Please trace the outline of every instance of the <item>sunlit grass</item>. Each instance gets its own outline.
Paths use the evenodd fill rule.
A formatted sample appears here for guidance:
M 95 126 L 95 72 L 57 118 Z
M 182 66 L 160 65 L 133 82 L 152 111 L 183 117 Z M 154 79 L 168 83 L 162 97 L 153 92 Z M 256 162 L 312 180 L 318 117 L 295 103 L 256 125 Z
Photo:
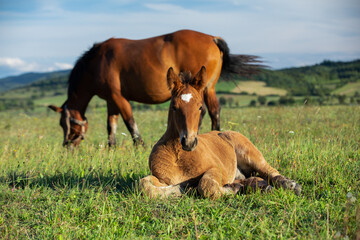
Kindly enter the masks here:
M 190 193 L 178 199 L 151 200 L 139 193 L 135 186 L 137 180 L 149 174 L 148 157 L 152 147 L 166 129 L 167 111 L 135 111 L 135 118 L 146 144 L 145 148 L 135 149 L 124 125 L 120 119 L 117 137 L 118 147 L 109 150 L 106 146 L 106 108 L 92 108 L 88 114 L 89 130 L 80 148 L 72 152 L 65 150 L 61 145 L 62 135 L 57 114 L 52 112 L 29 114 L 14 112 L 1 112 L 0 120 L 0 238 L 73 239 L 163 238 L 170 239 L 180 238 L 249 239 L 253 238 L 266 239 L 274 238 L 295 239 L 322 239 L 348 236 L 351 240 L 360 236 L 360 195 L 360 154 L 359 150 L 360 122 L 359 107 L 332 106 L 328 107 L 290 107 L 223 109 L 221 116 L 222 130 L 232 130 L 242 132 L 261 150 L 267 160 L 283 174 L 302 184 L 303 193 L 300 197 L 284 190 L 277 190 L 272 194 L 254 193 L 211 201 Z M 210 128 L 210 120 L 207 114 L 200 132 L 207 132 Z

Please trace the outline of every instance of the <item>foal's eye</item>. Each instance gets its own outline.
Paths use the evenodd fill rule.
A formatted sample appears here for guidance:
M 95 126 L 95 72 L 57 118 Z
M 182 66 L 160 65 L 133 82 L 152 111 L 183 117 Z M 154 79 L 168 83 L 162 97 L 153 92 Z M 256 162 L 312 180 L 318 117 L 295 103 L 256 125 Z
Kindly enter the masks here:
M 203 106 L 200 106 L 199 110 L 201 111 L 203 108 Z
M 172 106 L 172 110 L 175 111 L 176 111 L 176 107 L 174 106 Z

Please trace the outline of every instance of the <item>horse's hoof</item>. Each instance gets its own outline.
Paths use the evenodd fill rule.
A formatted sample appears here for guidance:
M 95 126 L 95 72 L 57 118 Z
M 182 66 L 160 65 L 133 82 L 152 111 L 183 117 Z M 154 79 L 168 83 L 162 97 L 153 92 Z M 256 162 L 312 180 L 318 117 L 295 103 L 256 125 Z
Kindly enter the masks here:
M 141 139 L 143 138 L 137 137 L 139 138 L 134 138 L 133 141 L 135 147 L 136 147 L 140 146 L 145 147 L 145 144 L 143 140 Z

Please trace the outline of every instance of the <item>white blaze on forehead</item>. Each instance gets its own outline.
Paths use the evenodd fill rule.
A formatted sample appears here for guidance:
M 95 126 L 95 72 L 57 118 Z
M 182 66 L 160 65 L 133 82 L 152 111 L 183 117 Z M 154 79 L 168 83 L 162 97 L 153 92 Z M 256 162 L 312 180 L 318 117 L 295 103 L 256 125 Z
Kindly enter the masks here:
M 190 93 L 186 94 L 182 94 L 181 97 L 182 100 L 188 103 L 192 97 L 192 94 Z

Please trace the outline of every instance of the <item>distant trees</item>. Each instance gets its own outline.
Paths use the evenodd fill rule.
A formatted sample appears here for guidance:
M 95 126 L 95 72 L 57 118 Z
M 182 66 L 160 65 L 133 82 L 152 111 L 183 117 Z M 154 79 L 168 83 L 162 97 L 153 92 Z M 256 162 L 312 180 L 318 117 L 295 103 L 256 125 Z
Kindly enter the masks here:
M 346 99 L 346 95 L 337 95 L 337 97 L 339 104 L 344 104 Z
M 225 106 L 227 102 L 226 98 L 224 97 L 220 97 L 219 99 L 219 103 L 221 106 Z
M 292 96 L 329 96 L 334 87 L 340 87 L 350 82 L 356 82 L 360 77 L 360 60 L 349 62 L 334 62 L 326 60 L 320 64 L 305 67 L 284 69 L 275 71 L 265 70 L 260 74 L 253 78 L 257 80 L 266 82 L 267 86 L 283 88 L 287 90 Z
M 260 105 L 265 105 L 267 100 L 265 96 L 258 96 L 258 98 L 257 99 Z
M 30 99 L 0 99 L 0 111 L 3 111 L 11 109 L 19 109 L 30 110 L 34 110 L 35 106 L 35 105 L 33 100 L 29 98 Z
M 295 103 L 295 99 L 293 97 L 287 96 L 282 96 L 278 99 L 280 100 L 278 101 L 280 105 L 291 105 Z

